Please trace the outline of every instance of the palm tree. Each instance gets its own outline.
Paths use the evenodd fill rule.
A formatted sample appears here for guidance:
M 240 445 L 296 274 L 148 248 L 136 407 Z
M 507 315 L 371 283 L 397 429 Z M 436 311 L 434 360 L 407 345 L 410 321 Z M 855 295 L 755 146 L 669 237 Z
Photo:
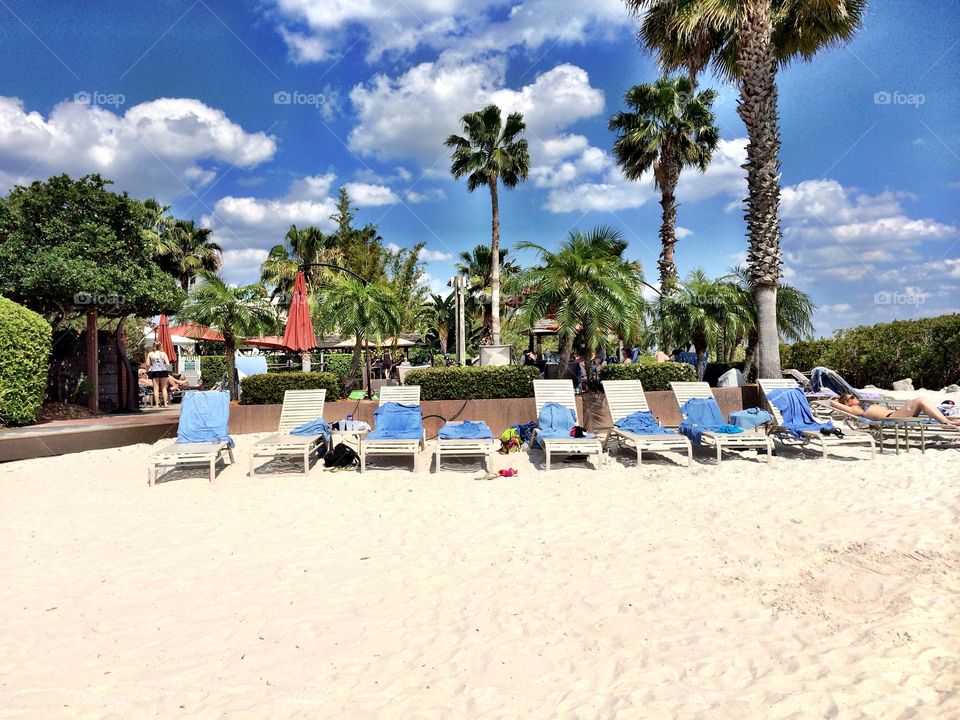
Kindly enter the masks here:
M 422 329 L 426 318 L 428 289 L 423 283 L 424 274 L 423 263 L 418 257 L 426 243 L 418 243 L 413 248 L 394 251 L 388 249 L 386 253 L 387 264 L 386 268 L 387 282 L 398 302 L 399 315 L 397 319 L 398 331 L 392 336 L 395 346 L 400 332 L 409 331 L 418 331 Z
M 262 331 L 272 329 L 275 319 L 271 312 L 265 289 L 261 285 L 233 286 L 227 284 L 218 276 L 211 273 L 201 273 L 202 282 L 194 287 L 180 313 L 181 319 L 207 326 L 219 332 L 224 338 L 224 351 L 227 367 L 231 398 L 236 399 L 239 393 L 234 382 L 235 370 L 235 354 L 238 343 L 247 337 L 259 335 Z
M 189 290 L 191 284 L 197 276 L 207 273 L 215 273 L 221 266 L 221 247 L 211 239 L 212 229 L 197 226 L 193 220 L 176 220 L 160 237 L 158 260 L 162 267 L 179 281 L 183 290 Z
M 467 276 L 470 303 L 478 309 L 483 328 L 484 343 L 491 343 L 492 321 L 492 280 L 493 274 L 492 251 L 489 246 L 476 245 L 471 252 L 461 251 L 456 267 L 458 274 Z M 501 284 L 508 281 L 510 276 L 518 270 L 518 266 L 508 258 L 509 250 L 501 247 L 500 254 L 499 273 Z
M 299 229 L 295 225 L 291 225 L 284 238 L 284 243 L 276 245 L 269 251 L 268 256 L 261 266 L 261 283 L 274 288 L 273 296 L 290 294 L 298 269 L 303 265 L 304 277 L 308 288 L 316 288 L 322 273 L 320 267 L 310 267 L 310 263 L 331 262 L 337 258 L 332 239 L 313 226 Z
M 354 378 L 359 368 L 364 346 L 369 340 L 381 340 L 386 337 L 394 337 L 400 330 L 401 309 L 399 301 L 390 286 L 383 282 L 368 282 L 346 273 L 335 273 L 319 289 L 319 299 L 331 323 L 344 335 L 354 335 L 356 339 L 349 378 Z
M 639 263 L 625 260 L 622 256 L 628 245 L 620 232 L 608 227 L 598 227 L 587 234 L 573 230 L 555 252 L 533 243 L 523 242 L 518 247 L 536 250 L 541 264 L 517 276 L 511 285 L 523 299 L 516 313 L 531 329 L 543 316 L 552 316 L 557 324 L 560 344 L 559 374 L 565 374 L 575 340 L 578 336 L 585 347 L 595 347 L 610 332 L 623 336 L 634 335 L 646 307 L 641 290 L 643 279 Z
M 161 204 L 155 198 L 145 200 L 142 204 L 145 211 L 144 226 L 143 231 L 152 254 L 162 265 L 164 256 L 169 253 L 170 232 L 176 221 L 169 213 L 171 206 Z
M 664 76 L 654 83 L 634 86 L 625 94 L 625 103 L 631 111 L 615 113 L 609 123 L 609 129 L 618 133 L 613 149 L 617 163 L 628 179 L 639 180 L 641 175 L 652 168 L 654 184 L 661 193 L 662 221 L 659 234 L 662 247 L 659 263 L 661 293 L 668 295 L 673 292 L 677 279 L 674 252 L 676 241 L 676 189 L 682 168 L 693 167 L 705 172 L 720 139 L 711 107 L 717 95 L 713 90 L 706 90 L 694 95 L 689 79 L 680 76 L 673 78 Z
M 426 319 L 430 331 L 436 334 L 441 355 L 446 355 L 450 336 L 455 326 L 455 316 L 456 310 L 454 293 L 450 293 L 446 298 L 438 294 L 431 294 L 427 307 Z
M 673 295 L 660 297 L 656 302 L 655 315 L 662 324 L 661 332 L 674 346 L 685 347 L 691 342 L 697 354 L 697 366 L 698 378 L 702 380 L 706 365 L 706 355 L 710 348 L 716 348 L 724 334 L 742 332 L 749 322 L 747 310 L 741 302 L 741 295 L 734 286 L 727 282 L 709 279 L 701 269 L 696 269 L 691 272 Z
M 776 79 L 778 68 L 797 58 L 809 60 L 821 49 L 851 39 L 862 23 L 867 0 L 822 0 L 816 3 L 793 0 L 626 0 L 628 7 L 637 14 L 645 13 L 641 33 L 644 43 L 657 54 L 661 65 L 668 71 L 682 67 L 690 70 L 711 58 L 719 72 L 737 82 L 740 98 L 738 112 L 748 129 L 746 217 L 748 227 L 750 286 L 756 300 L 758 323 L 758 363 L 761 376 L 780 377 L 780 368 L 776 308 L 782 261 L 780 245 L 779 202 L 780 195 L 779 128 Z
M 521 137 L 526 127 L 521 113 L 511 113 L 503 124 L 500 107 L 492 104 L 481 110 L 464 115 L 461 119 L 465 136 L 451 135 L 445 141 L 446 146 L 453 149 L 451 157 L 451 172 L 455 180 L 467 175 L 467 189 L 471 192 L 482 186 L 488 186 L 491 198 L 492 224 L 491 258 L 500 258 L 498 183 L 502 182 L 505 188 L 512 188 L 528 177 L 530 163 L 527 140 Z M 500 263 L 491 263 L 491 321 L 490 340 L 493 345 L 500 345 Z

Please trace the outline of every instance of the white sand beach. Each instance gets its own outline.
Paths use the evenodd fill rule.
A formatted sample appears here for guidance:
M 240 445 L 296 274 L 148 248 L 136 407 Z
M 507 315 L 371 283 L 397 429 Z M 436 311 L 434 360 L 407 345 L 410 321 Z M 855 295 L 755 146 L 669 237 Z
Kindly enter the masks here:
M 625 452 L 602 472 L 563 462 L 550 474 L 531 466 L 527 453 L 496 457 L 496 467 L 516 466 L 518 477 L 477 482 L 478 465 L 432 473 L 413 474 L 403 462 L 367 471 L 247 478 L 245 451 L 257 436 L 240 436 L 236 466 L 225 468 L 211 486 L 202 471 L 178 471 L 177 479 L 148 488 L 145 445 L 0 465 L 0 494 L 6 507 L 0 533 L 0 718 L 814 718 L 955 718 L 960 716 L 960 626 L 956 621 L 960 583 L 958 448 L 861 459 L 820 460 L 815 452 L 784 450 L 768 465 L 752 455 L 729 455 L 718 469 L 702 451 L 693 470 L 654 456 L 639 469 Z

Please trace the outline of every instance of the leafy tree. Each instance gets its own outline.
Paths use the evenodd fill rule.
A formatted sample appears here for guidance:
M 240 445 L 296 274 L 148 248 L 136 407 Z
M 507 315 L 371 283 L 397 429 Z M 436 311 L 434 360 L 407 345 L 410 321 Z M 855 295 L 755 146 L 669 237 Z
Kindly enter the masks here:
M 219 277 L 210 273 L 203 273 L 201 281 L 191 292 L 179 315 L 182 320 L 195 322 L 218 331 L 224 338 L 224 355 L 227 366 L 227 374 L 232 399 L 236 399 L 238 395 L 235 379 L 235 357 L 236 349 L 243 339 L 276 329 L 270 308 L 266 290 L 259 284 L 236 287 L 229 285 Z
M 448 342 L 455 329 L 456 319 L 455 320 L 456 306 L 454 293 L 450 293 L 447 297 L 437 294 L 431 294 L 427 305 L 426 314 L 427 323 L 430 333 L 435 335 L 439 346 L 440 353 L 444 355 L 448 352 Z
M 491 246 L 477 245 L 470 251 L 461 251 L 456 267 L 458 274 L 466 275 L 468 280 L 468 299 L 470 312 L 477 314 L 482 324 L 484 341 L 488 343 L 492 341 L 492 289 L 493 267 Z M 500 248 L 499 274 L 502 283 L 509 282 L 510 277 L 520 269 L 513 261 L 508 259 L 509 249 Z
M 758 323 L 758 345 L 759 373 L 767 377 L 780 377 L 780 361 L 776 317 L 778 288 L 782 264 L 779 215 L 780 181 L 777 69 L 798 58 L 809 60 L 823 48 L 851 39 L 860 26 L 867 7 L 867 0 L 824 0 L 815 3 L 792 0 L 626 0 L 629 9 L 644 16 L 640 36 L 667 71 L 684 68 L 693 75 L 712 61 L 719 72 L 737 83 L 740 97 L 738 112 L 748 129 L 747 170 L 748 192 L 746 214 L 749 244 L 748 259 L 750 285 L 756 299 Z
M 399 315 L 397 319 L 399 329 L 393 337 L 395 342 L 400 332 L 423 330 L 426 321 L 428 288 L 423 283 L 424 274 L 423 263 L 419 258 L 425 243 L 418 243 L 412 249 L 387 250 L 387 265 L 386 270 L 387 282 L 398 301 Z
M 609 122 L 610 129 L 618 134 L 613 149 L 617 163 L 628 179 L 639 180 L 641 175 L 652 168 L 654 184 L 661 193 L 662 220 L 659 234 L 662 248 L 659 263 L 661 293 L 668 295 L 673 292 L 678 277 L 674 259 L 674 247 L 676 243 L 676 201 L 675 194 L 681 171 L 691 166 L 705 172 L 719 141 L 719 133 L 711 107 L 717 95 L 712 89 L 695 94 L 688 78 L 681 77 L 662 77 L 653 84 L 636 85 L 626 93 L 625 102 L 630 110 L 616 113 Z
M 622 258 L 627 245 L 620 232 L 607 227 L 599 227 L 587 233 L 572 230 L 556 252 L 530 242 L 520 243 L 519 248 L 535 250 L 539 257 L 539 265 L 520 274 L 511 285 L 523 299 L 516 314 L 531 328 L 543 317 L 552 316 L 557 324 L 560 341 L 559 373 L 565 374 L 576 336 L 588 347 L 593 347 L 603 340 L 609 331 L 622 336 L 633 336 L 646 307 L 642 294 L 642 271 L 639 264 Z
M 451 173 L 456 180 L 467 175 L 467 189 L 471 192 L 482 186 L 488 187 L 491 199 L 492 221 L 491 258 L 500 258 L 500 247 L 498 185 L 501 181 L 506 188 L 512 188 L 528 177 L 530 163 L 527 140 L 521 137 L 526 127 L 521 113 L 511 113 L 504 124 L 499 106 L 491 104 L 481 110 L 464 115 L 461 119 L 464 136 L 449 135 L 444 144 L 453 150 L 451 157 Z M 490 338 L 493 345 L 500 345 L 500 263 L 491 263 L 491 323 Z

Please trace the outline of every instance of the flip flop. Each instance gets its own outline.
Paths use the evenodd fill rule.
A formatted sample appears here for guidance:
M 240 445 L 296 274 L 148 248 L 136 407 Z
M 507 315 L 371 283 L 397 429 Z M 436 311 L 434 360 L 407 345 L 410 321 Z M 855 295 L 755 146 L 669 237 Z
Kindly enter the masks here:
M 493 472 L 488 472 L 474 479 L 477 481 L 490 481 L 496 479 L 501 476 L 497 473 Z
M 503 477 L 513 477 L 517 475 L 518 471 L 512 468 L 504 469 L 499 471 L 499 475 Z

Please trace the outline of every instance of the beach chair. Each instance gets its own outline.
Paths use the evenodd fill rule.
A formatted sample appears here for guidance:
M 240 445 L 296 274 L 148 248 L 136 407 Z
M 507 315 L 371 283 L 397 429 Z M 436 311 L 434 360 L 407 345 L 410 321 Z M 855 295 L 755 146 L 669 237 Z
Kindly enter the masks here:
M 425 450 L 426 436 L 421 426 L 421 433 L 419 438 L 394 439 L 384 438 L 370 438 L 369 434 L 359 442 L 360 472 L 365 472 L 366 458 L 373 455 L 392 456 L 411 456 L 413 461 L 413 469 L 416 470 L 416 461 L 417 453 Z M 406 386 L 384 386 L 379 389 L 379 401 L 380 405 L 391 402 L 407 405 L 420 405 L 420 385 L 408 385 Z
M 686 450 L 688 467 L 692 466 L 692 444 L 686 436 L 673 431 L 667 434 L 644 434 L 634 433 L 618 428 L 614 425 L 606 439 L 606 449 L 614 439 L 620 444 L 635 447 L 638 465 L 642 463 L 642 451 L 659 452 L 670 450 Z M 641 380 L 605 380 L 602 384 L 607 404 L 614 424 L 636 412 L 649 412 Z
M 820 401 L 814 404 L 819 411 L 838 421 L 844 422 L 849 428 L 869 433 L 877 440 L 881 454 L 884 450 L 884 440 L 893 434 L 896 455 L 900 453 L 901 434 L 903 438 L 905 452 L 909 452 L 911 430 L 918 434 L 921 454 L 925 453 L 927 438 L 949 440 L 960 439 L 960 429 L 951 425 L 943 425 L 926 416 L 876 419 L 867 419 L 855 414 L 833 406 L 827 401 Z
M 441 468 L 441 457 L 482 457 L 485 463 L 486 469 L 490 471 L 492 458 L 495 448 L 494 440 L 491 433 L 490 437 L 462 438 L 443 438 L 438 435 L 435 453 L 435 471 L 439 472 Z M 446 426 L 464 426 L 465 422 L 450 422 Z M 487 434 L 490 432 L 485 423 L 481 423 Z
M 745 449 L 766 450 L 768 462 L 772 454 L 772 442 L 764 433 L 756 431 L 748 431 L 734 434 L 714 433 L 706 431 L 702 433 L 702 443 L 716 448 L 717 463 L 722 462 L 722 450 Z M 671 387 L 681 412 L 684 405 L 688 400 L 695 399 L 711 400 L 717 403 L 707 382 L 670 382 Z
M 231 464 L 235 462 L 232 450 L 232 443 L 228 434 L 228 425 L 230 398 L 229 394 L 212 391 L 188 391 L 184 397 L 178 425 L 178 441 L 165 446 L 151 455 L 148 460 L 148 485 L 154 486 L 160 474 L 160 469 L 181 466 L 209 466 L 209 482 L 215 481 L 216 464 L 223 457 L 229 457 Z
M 555 438 L 545 438 L 538 428 L 531 439 L 531 446 L 538 442 L 543 447 L 546 457 L 545 470 L 550 470 L 552 456 L 557 454 L 570 455 L 596 455 L 596 469 L 602 468 L 603 448 L 598 438 L 577 438 L 573 437 Z M 573 411 L 577 425 L 581 424 L 577 408 L 573 382 L 569 378 L 559 380 L 534 380 L 534 388 L 537 417 L 539 418 L 543 407 L 548 403 L 553 402 Z
M 293 435 L 289 433 L 300 425 L 322 418 L 325 401 L 326 390 L 285 390 L 277 434 L 269 436 L 255 443 L 251 449 L 249 476 L 256 476 L 257 458 L 274 458 L 280 456 L 303 456 L 303 475 L 309 474 L 310 457 L 326 445 L 327 440 L 323 433 L 307 436 Z
M 783 418 L 781 412 L 768 396 L 773 391 L 777 389 L 799 389 L 797 382 L 791 379 L 759 379 L 758 383 L 763 394 L 767 410 L 773 415 L 775 423 L 779 428 L 774 428 L 772 434 L 775 440 L 785 445 L 802 447 L 812 445 L 820 449 L 825 460 L 828 456 L 828 449 L 839 446 L 860 445 L 869 444 L 871 460 L 875 454 L 875 445 L 873 437 L 869 433 L 853 430 L 841 437 L 834 435 L 825 436 L 817 431 L 801 431 L 802 438 L 797 440 L 783 425 Z

